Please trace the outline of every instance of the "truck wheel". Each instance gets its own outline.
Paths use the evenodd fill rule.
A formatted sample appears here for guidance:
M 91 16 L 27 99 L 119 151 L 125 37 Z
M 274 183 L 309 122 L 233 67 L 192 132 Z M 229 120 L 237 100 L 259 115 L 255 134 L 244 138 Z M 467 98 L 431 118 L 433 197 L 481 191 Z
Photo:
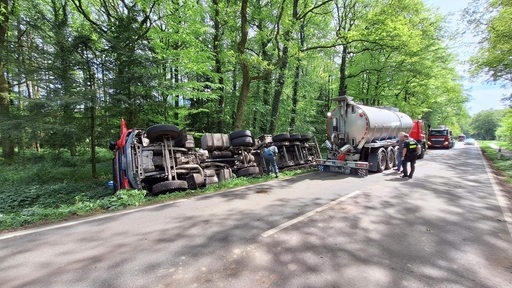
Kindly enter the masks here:
M 301 134 L 290 134 L 290 141 L 300 141 L 301 139 Z
M 426 149 L 425 145 L 424 147 L 423 145 L 422 148 L 421 152 L 417 157 L 417 159 L 423 159 L 425 155 Z
M 385 170 L 387 161 L 387 154 L 385 149 L 384 148 L 380 148 L 376 154 L 377 157 L 374 158 L 375 163 L 374 163 L 377 170 L 375 171 L 378 172 L 382 172 Z
M 289 141 L 290 139 L 290 135 L 287 133 L 283 133 L 281 134 L 280 134 L 273 136 L 273 142 L 280 142 Z
M 173 140 L 179 137 L 180 136 L 180 132 L 178 128 L 176 126 L 167 124 L 157 124 L 159 125 L 154 125 L 150 127 L 146 130 L 146 136 L 151 142 L 160 141 L 162 140 L 164 136 L 168 136 L 169 137 Z
M 388 170 L 396 166 L 395 150 L 393 147 L 389 147 L 387 150 L 387 159 L 385 169 Z
M 229 134 L 229 139 L 232 141 L 239 138 L 246 137 L 252 137 L 252 135 L 250 131 L 248 130 L 238 130 L 240 131 L 236 131 Z
M 185 190 L 189 187 L 186 181 L 178 180 L 174 180 L 172 181 L 166 181 L 158 183 L 154 185 L 153 186 L 151 190 L 151 194 L 158 194 L 162 193 L 175 191 L 180 190 Z
M 231 140 L 231 145 L 234 147 L 251 147 L 255 144 L 252 138 L 253 137 L 246 136 Z
M 311 135 L 309 134 L 302 134 L 301 137 L 301 142 L 307 142 L 311 140 Z
M 260 173 L 259 167 L 249 167 L 241 169 L 237 172 L 237 174 L 238 176 L 243 177 L 259 175 Z

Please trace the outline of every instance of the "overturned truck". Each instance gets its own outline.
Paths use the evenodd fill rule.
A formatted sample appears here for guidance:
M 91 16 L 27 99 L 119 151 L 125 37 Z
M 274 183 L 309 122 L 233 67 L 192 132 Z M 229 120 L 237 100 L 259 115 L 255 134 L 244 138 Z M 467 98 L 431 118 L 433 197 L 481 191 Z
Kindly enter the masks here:
M 259 137 L 259 145 L 261 152 L 265 147 L 276 146 L 278 150 L 278 155 L 276 161 L 279 170 L 291 170 L 311 167 L 316 165 L 316 159 L 320 158 L 321 154 L 315 137 L 308 134 L 297 134 L 282 133 L 273 136 L 271 135 L 263 135 Z M 262 161 L 260 165 L 265 171 L 266 169 L 264 161 Z
M 250 130 L 239 130 L 228 134 L 214 133 L 205 133 L 201 138 L 201 149 L 196 148 L 193 137 L 187 133 L 186 129 L 180 129 L 174 125 L 164 124 L 154 125 L 146 129 L 135 128 L 128 129 L 123 119 L 121 123 L 120 140 L 110 142 L 110 149 L 114 151 L 113 168 L 113 181 L 114 191 L 122 189 L 145 189 L 151 194 L 156 194 L 189 189 L 195 189 L 220 182 L 235 177 L 249 177 L 260 176 L 266 168 L 261 156 L 264 148 L 275 144 L 279 150 L 278 164 L 279 170 L 295 169 L 316 164 L 315 159 L 319 158 L 320 154 L 316 140 L 312 142 L 312 137 L 308 135 L 282 133 L 273 137 L 269 135 L 265 135 L 255 140 Z

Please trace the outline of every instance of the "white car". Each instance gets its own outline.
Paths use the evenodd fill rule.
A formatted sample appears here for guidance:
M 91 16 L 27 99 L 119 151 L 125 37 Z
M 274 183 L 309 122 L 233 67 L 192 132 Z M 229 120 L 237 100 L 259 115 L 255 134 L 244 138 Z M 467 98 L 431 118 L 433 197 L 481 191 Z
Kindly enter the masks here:
M 476 145 L 476 140 L 472 138 L 467 138 L 464 142 L 465 145 Z

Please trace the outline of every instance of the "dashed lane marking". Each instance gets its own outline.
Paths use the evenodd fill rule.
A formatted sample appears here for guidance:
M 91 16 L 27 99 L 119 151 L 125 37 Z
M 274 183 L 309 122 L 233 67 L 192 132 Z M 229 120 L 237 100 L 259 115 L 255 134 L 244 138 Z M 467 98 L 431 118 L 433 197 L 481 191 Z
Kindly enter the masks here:
M 270 236 L 282 230 L 299 222 L 303 221 L 312 216 L 337 204 L 338 203 L 343 201 L 360 193 L 362 191 L 356 191 L 341 197 L 326 204 L 318 208 L 300 216 L 295 218 L 280 225 L 272 229 L 268 230 L 261 234 L 261 236 L 265 238 L 266 237 Z

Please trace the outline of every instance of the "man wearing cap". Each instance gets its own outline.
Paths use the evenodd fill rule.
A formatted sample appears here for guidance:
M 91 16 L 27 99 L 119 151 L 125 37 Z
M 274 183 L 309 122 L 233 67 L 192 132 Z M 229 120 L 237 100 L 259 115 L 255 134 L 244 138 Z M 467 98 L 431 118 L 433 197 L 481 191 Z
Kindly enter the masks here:
M 412 178 L 415 171 L 415 166 L 417 155 L 416 149 L 418 144 L 417 143 L 414 139 L 409 139 L 409 135 L 408 134 L 404 134 L 404 141 L 403 148 L 402 152 L 403 172 L 402 178 L 407 178 L 411 179 Z M 407 163 L 410 163 L 410 167 L 411 167 L 410 173 L 408 173 L 408 170 Z
M 397 162 L 397 167 L 393 169 L 395 170 L 399 173 L 402 169 L 402 165 L 403 149 L 403 145 L 405 140 L 404 135 L 407 133 L 401 132 L 399 134 L 398 146 L 397 149 L 398 149 Z

